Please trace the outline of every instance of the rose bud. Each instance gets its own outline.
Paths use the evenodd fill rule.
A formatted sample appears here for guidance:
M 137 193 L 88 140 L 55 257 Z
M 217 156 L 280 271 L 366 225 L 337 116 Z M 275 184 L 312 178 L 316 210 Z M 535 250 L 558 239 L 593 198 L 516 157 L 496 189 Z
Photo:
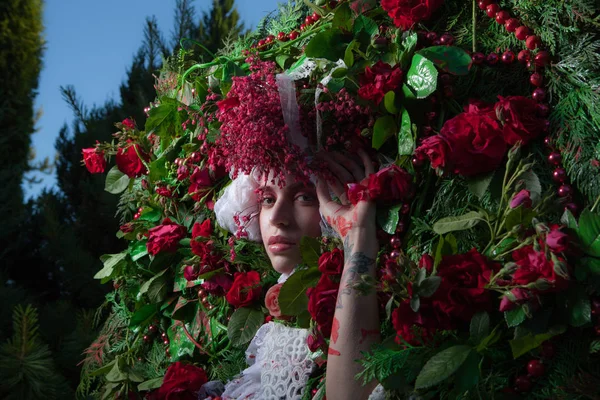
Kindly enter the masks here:
M 525 189 L 523 189 L 515 195 L 512 199 L 510 203 L 510 207 L 514 209 L 522 205 L 523 207 L 527 208 L 531 208 L 532 204 L 532 202 L 529 191 Z
M 546 237 L 546 243 L 548 247 L 549 247 L 551 251 L 560 253 L 565 251 L 568 247 L 569 240 L 568 235 L 561 231 L 556 229 L 548 233 Z

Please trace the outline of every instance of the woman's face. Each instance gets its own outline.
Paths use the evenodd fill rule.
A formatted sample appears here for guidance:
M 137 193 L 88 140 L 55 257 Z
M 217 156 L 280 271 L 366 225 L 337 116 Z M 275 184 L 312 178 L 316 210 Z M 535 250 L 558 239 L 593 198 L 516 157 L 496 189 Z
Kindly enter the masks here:
M 321 235 L 320 222 L 319 203 L 314 185 L 307 186 L 288 175 L 284 187 L 280 189 L 277 183 L 273 184 L 269 178 L 266 185 L 262 187 L 262 192 L 260 204 L 261 208 L 259 217 L 261 236 L 268 255 L 275 270 L 280 273 L 290 273 L 296 265 L 302 262 L 300 250 L 300 241 L 303 236 L 316 237 Z

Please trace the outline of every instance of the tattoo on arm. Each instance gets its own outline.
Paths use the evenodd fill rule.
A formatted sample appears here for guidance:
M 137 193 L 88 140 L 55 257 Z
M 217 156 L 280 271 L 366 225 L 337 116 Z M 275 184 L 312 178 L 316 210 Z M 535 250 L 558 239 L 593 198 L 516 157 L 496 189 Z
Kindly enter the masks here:
M 360 279 L 360 276 L 368 272 L 370 267 L 375 264 L 375 260 L 361 252 L 352 252 L 354 245 L 350 242 L 347 236 L 344 241 L 344 250 L 346 262 L 348 264 L 345 268 L 341 278 L 341 287 L 337 299 L 336 308 L 343 308 L 342 301 L 342 296 L 351 294 L 352 290 L 352 285 Z

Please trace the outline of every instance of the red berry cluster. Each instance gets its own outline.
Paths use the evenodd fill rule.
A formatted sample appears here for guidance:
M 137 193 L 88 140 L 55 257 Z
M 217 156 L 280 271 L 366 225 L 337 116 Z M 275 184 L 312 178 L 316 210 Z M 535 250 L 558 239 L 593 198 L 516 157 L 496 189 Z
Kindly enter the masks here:
M 525 42 L 526 49 L 520 51 L 516 57 L 519 62 L 526 65 L 528 69 L 533 71 L 529 80 L 534 89 L 531 97 L 538 102 L 537 110 L 540 116 L 545 117 L 550 114 L 550 106 L 545 102 L 547 98 L 547 90 L 543 87 L 544 83 L 543 74 L 539 71 L 548 65 L 551 57 L 549 52 L 545 50 L 540 50 L 533 56 L 531 50 L 539 49 L 542 45 L 541 39 L 517 19 L 511 16 L 509 12 L 501 9 L 499 5 L 493 0 L 479 0 L 479 8 L 485 11 L 490 18 L 494 18 L 497 23 L 502 24 L 508 32 L 514 33 L 517 39 Z M 579 206 L 573 201 L 574 191 L 573 187 L 569 185 L 566 170 L 561 166 L 562 156 L 553 145 L 552 138 L 546 137 L 545 144 L 552 150 L 548 157 L 548 162 L 554 167 L 553 178 L 558 185 L 557 193 L 565 210 L 569 210 L 574 214 L 578 214 Z M 486 56 L 482 53 L 473 53 L 472 58 L 474 64 L 482 64 L 485 60 L 490 66 L 498 63 L 498 54 L 492 53 Z M 501 59 L 503 63 L 508 64 L 514 62 L 515 58 L 513 51 L 507 50 L 502 55 Z
M 535 380 L 544 376 L 546 372 L 546 361 L 554 357 L 555 351 L 554 345 L 551 342 L 547 341 L 540 346 L 540 354 L 543 359 L 531 359 L 526 366 L 527 373 L 516 377 L 514 383 L 513 388 L 507 388 L 504 392 L 517 393 L 525 393 L 531 391 Z
M 269 47 L 277 41 L 282 42 L 286 42 L 290 40 L 296 40 L 300 35 L 298 31 L 294 30 L 286 34 L 285 32 L 279 32 L 277 36 L 269 35 L 265 38 L 258 41 L 257 44 L 252 46 L 252 48 L 264 49 Z M 300 25 L 300 31 L 304 31 L 311 25 L 315 23 L 321 19 L 320 15 L 315 12 L 311 15 L 307 16 L 304 23 Z
M 147 332 L 142 338 L 145 343 L 151 343 L 154 337 L 157 336 L 159 329 L 155 322 L 148 326 Z M 162 332 L 160 335 L 160 339 L 166 347 L 165 352 L 168 358 L 170 355 L 170 351 L 169 346 L 170 342 L 168 336 L 166 332 Z

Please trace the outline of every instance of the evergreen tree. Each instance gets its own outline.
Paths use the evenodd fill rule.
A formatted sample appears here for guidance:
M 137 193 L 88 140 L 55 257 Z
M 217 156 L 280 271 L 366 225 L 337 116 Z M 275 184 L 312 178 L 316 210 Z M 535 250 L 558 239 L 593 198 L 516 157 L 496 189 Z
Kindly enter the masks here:
M 235 39 L 244 32 L 244 24 L 240 21 L 240 17 L 238 12 L 234 5 L 234 0 L 213 0 L 212 7 L 208 12 L 204 12 L 198 26 L 198 35 L 195 39 L 211 52 L 216 53 L 218 49 L 223 45 L 224 39 L 229 38 Z M 204 55 L 209 57 L 211 55 Z
M 33 107 L 42 62 L 41 58 L 44 45 L 42 19 L 42 0 L 7 0 L 0 3 L 0 180 L 4 188 L 0 193 L 0 214 L 4 217 L 0 229 L 0 242 L 4 244 L 0 254 L 0 263 L 6 271 L 13 271 L 19 267 L 19 255 L 21 251 L 19 240 L 14 239 L 22 237 L 20 227 L 25 210 L 21 185 L 25 173 L 32 168 L 29 164 L 30 156 L 31 136 L 34 132 L 35 117 Z

